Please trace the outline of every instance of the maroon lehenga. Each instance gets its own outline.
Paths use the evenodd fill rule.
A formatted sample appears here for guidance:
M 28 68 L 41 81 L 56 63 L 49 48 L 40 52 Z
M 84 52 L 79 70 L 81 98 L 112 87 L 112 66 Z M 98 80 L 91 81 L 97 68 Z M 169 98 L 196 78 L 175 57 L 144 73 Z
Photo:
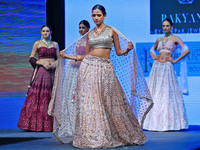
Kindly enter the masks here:
M 51 95 L 54 81 L 55 69 L 51 69 L 47 70 L 42 66 L 37 66 L 34 71 L 33 76 L 32 83 L 31 81 L 29 92 L 28 90 L 27 96 L 20 115 L 17 127 L 18 127 L 25 130 L 38 131 L 52 131 L 53 129 L 53 117 L 52 117 L 47 114 L 48 108 L 49 103 L 51 99 Z M 54 47 L 48 48 L 44 47 L 40 47 L 38 50 L 38 55 L 39 59 L 49 58 L 53 58 L 56 59 L 56 50 Z

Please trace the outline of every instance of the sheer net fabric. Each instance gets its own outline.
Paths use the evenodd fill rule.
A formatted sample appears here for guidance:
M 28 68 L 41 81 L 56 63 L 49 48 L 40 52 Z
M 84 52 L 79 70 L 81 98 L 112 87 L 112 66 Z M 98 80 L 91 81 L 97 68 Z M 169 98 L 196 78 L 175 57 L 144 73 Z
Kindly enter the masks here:
M 73 145 L 80 148 L 108 148 L 126 145 L 129 144 L 142 144 L 147 140 L 142 130 L 142 127 L 145 116 L 153 105 L 149 91 L 140 65 L 135 50 L 129 52 L 128 56 L 117 56 L 113 47 L 110 55 L 110 59 L 106 59 L 88 55 L 84 59 L 81 64 L 79 71 L 74 69 L 74 67 L 70 64 L 71 60 L 65 60 L 61 58 L 56 72 L 52 98 L 49 107 L 48 113 L 55 117 L 54 122 L 54 135 L 60 142 L 65 143 L 73 142 Z M 69 55 L 75 55 L 79 47 L 84 41 L 87 35 L 85 35 L 70 46 L 64 51 Z M 112 29 L 118 33 L 120 44 L 122 49 L 126 49 L 128 41 L 120 32 L 114 28 Z M 77 77 L 76 86 L 71 86 L 73 81 L 74 76 Z
M 54 116 L 54 118 L 53 133 L 56 139 L 63 143 L 68 143 L 72 142 L 74 136 L 75 126 L 76 113 L 76 109 L 77 89 L 76 91 L 77 83 L 77 76 L 78 72 L 81 62 L 75 62 L 74 60 L 64 59 L 61 56 L 59 59 L 59 63 L 55 73 L 55 80 L 53 88 L 52 97 L 49 105 L 48 114 Z M 77 55 L 83 55 L 85 52 L 86 34 L 74 43 L 65 51 L 68 55 L 72 56 Z

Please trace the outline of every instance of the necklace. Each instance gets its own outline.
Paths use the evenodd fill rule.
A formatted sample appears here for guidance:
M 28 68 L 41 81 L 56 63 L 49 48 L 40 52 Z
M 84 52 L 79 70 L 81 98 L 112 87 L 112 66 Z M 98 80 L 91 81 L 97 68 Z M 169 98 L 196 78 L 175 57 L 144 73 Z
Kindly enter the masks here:
M 95 26 L 94 31 L 97 36 L 100 36 L 105 30 L 106 25 L 101 29 L 103 30 L 97 31 L 97 28 Z
M 42 44 L 43 42 L 48 48 L 52 43 L 52 41 L 50 40 L 45 40 L 44 38 L 42 39 L 41 40 Z
M 163 35 L 166 37 L 168 37 L 173 34 L 171 33 Z
M 164 49 L 164 47 L 167 42 L 171 36 L 173 34 L 169 33 L 171 34 L 165 34 L 165 37 L 168 37 L 166 41 L 164 43 L 164 38 L 162 38 L 162 49 Z

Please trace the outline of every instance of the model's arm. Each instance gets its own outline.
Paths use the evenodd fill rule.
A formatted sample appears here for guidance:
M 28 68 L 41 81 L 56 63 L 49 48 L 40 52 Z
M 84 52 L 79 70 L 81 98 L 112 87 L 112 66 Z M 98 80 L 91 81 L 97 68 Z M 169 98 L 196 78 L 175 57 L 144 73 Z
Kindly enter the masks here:
M 190 53 L 189 49 L 188 48 L 177 35 L 175 38 L 176 43 L 177 43 L 182 47 L 180 48 L 184 49 L 184 52 L 180 55 L 182 56 L 178 57 L 176 60 L 175 59 L 173 63 L 176 63 L 182 59 Z
M 38 47 L 39 41 L 36 41 L 33 46 L 31 54 L 29 58 L 29 61 L 34 68 L 35 68 L 36 65 L 43 65 L 44 62 L 40 60 L 35 57 Z
M 111 34 L 113 35 L 113 40 L 116 53 L 118 56 L 124 55 L 128 53 L 132 48 L 133 50 L 133 46 L 132 42 L 128 42 L 128 45 L 126 50 L 121 50 L 121 47 L 120 47 L 118 35 L 115 31 L 111 30 Z
M 153 46 L 150 51 L 150 54 L 154 61 L 155 60 L 158 58 L 155 53 L 156 48 L 157 50 L 158 43 L 160 39 L 161 38 L 158 38 Z
M 89 34 L 89 32 L 86 39 L 86 40 L 85 54 L 84 55 L 70 56 L 64 53 L 66 52 L 62 51 L 60 53 L 61 57 L 73 60 L 78 61 L 82 61 L 87 54 L 89 53 L 90 49 L 88 44 Z

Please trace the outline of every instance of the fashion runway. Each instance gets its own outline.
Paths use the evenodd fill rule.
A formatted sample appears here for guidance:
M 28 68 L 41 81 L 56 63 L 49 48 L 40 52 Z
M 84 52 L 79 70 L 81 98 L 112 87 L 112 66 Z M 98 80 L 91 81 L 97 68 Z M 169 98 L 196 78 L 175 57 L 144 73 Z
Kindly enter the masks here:
M 145 131 L 148 140 L 144 145 L 140 146 L 128 146 L 110 149 L 113 150 L 195 150 L 200 149 L 200 126 L 190 126 L 188 130 L 176 131 L 172 132 L 153 132 Z M 56 141 L 53 136 L 51 132 L 32 132 L 24 131 L 20 129 L 0 129 L 0 150 L 36 150 L 34 149 L 41 150 L 74 150 L 79 149 L 74 147 L 70 144 L 62 144 Z

